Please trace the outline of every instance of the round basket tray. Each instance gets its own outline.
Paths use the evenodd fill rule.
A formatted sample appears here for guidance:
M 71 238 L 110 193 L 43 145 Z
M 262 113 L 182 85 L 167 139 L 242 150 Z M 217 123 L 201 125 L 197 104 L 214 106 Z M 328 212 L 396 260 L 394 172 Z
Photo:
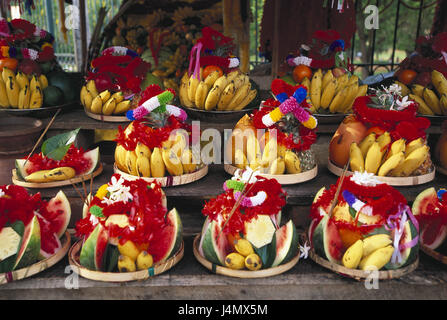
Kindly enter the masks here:
M 34 275 L 49 268 L 54 265 L 62 259 L 63 259 L 70 247 L 71 241 L 70 235 L 67 230 L 61 240 L 62 247 L 53 255 L 47 258 L 22 269 L 16 270 L 6 273 L 0 274 L 0 284 L 8 283 L 16 280 L 20 280 Z
M 69 262 L 74 272 L 87 279 L 106 282 L 124 282 L 141 280 L 145 280 L 151 277 L 164 273 L 176 265 L 184 256 L 184 243 L 182 243 L 179 249 L 174 256 L 163 262 L 156 263 L 150 269 L 123 273 L 117 272 L 104 272 L 91 270 L 80 265 L 79 258 L 82 244 L 82 240 L 78 240 L 70 249 L 68 255 Z
M 246 108 L 241 110 L 235 111 L 209 111 L 184 107 L 183 108 L 191 119 L 196 120 L 213 122 L 214 123 L 226 123 L 240 120 L 245 114 L 252 112 L 256 108 Z
M 290 174 L 274 175 L 261 173 L 259 175 L 268 179 L 275 179 L 282 185 L 288 185 L 302 183 L 310 180 L 316 177 L 318 173 L 318 166 L 315 166 L 314 168 L 308 171 L 302 173 L 296 174 Z M 224 164 L 224 170 L 232 176 L 238 168 L 230 164 Z
M 88 111 L 84 108 L 84 112 L 85 112 L 87 116 L 93 119 L 104 122 L 129 122 L 132 120 L 130 120 L 125 116 L 108 116 L 100 114 L 95 114 Z
M 340 124 L 345 118 L 349 114 L 321 114 L 315 113 L 313 114 L 318 121 L 318 124 Z
M 95 177 L 102 173 L 103 169 L 103 165 L 100 163 L 97 169 L 93 173 L 86 175 L 75 176 L 71 179 L 43 183 L 39 183 L 27 182 L 19 179 L 16 172 L 16 168 L 12 170 L 12 182 L 16 185 L 28 188 L 52 188 L 64 186 L 79 183 L 83 181 L 89 181 L 90 179 Z
M 351 269 L 335 263 L 333 263 L 319 256 L 315 252 L 312 247 L 309 252 L 309 257 L 316 263 L 323 267 L 343 276 L 351 278 L 360 281 L 368 278 L 372 275 L 370 271 L 366 271 L 355 269 Z M 412 272 L 418 267 L 419 261 L 419 256 L 413 263 L 403 268 L 398 269 L 394 270 L 378 271 L 378 280 L 383 280 L 394 279 L 399 278 Z M 301 235 L 304 241 L 307 240 L 307 233 Z
M 61 108 L 61 113 L 77 108 L 80 104 L 77 102 L 66 103 L 61 105 L 48 107 L 43 107 L 35 109 L 8 109 L 0 108 L 0 113 L 2 112 L 7 113 L 11 115 L 18 116 L 25 116 L 42 119 L 43 118 L 47 118 L 52 117 L 57 110 Z
M 201 179 L 202 178 L 207 175 L 208 171 L 208 166 L 205 166 L 196 171 L 192 173 L 186 174 L 179 176 L 169 176 L 158 178 L 137 177 L 124 172 L 117 168 L 116 163 L 114 166 L 114 173 L 118 173 L 123 177 L 128 180 L 142 179 L 150 183 L 155 182 L 159 183 L 163 187 L 168 187 L 182 185 L 191 183 Z
M 205 259 L 199 252 L 200 234 L 198 234 L 194 240 L 193 247 L 193 251 L 194 255 L 199 262 L 201 264 L 206 268 L 216 274 L 233 277 L 240 278 L 262 278 L 269 277 L 281 274 L 291 269 L 298 263 L 300 254 L 299 253 L 290 261 L 282 265 L 275 267 L 266 269 L 262 269 L 257 271 L 243 270 L 235 270 L 225 267 L 217 265 Z
M 421 251 L 425 253 L 427 255 L 444 264 L 447 264 L 447 256 L 444 255 L 426 246 L 421 244 L 420 247 Z
M 424 184 L 434 180 L 436 170 L 434 169 L 433 171 L 427 174 L 417 176 L 405 177 L 390 177 L 376 176 L 377 179 L 382 182 L 392 186 L 412 186 Z M 341 176 L 343 172 L 343 168 L 338 167 L 329 160 L 328 161 L 328 167 L 329 171 L 338 176 Z M 346 174 L 348 177 L 354 173 L 351 171 L 347 171 Z

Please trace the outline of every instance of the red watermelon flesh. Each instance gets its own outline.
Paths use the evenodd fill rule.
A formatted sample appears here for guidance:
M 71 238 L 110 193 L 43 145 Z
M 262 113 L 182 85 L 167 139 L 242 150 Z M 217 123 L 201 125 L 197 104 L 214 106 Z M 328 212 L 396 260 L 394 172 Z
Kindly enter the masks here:
M 65 232 L 70 221 L 71 215 L 71 209 L 70 204 L 64 193 L 60 190 L 57 195 L 49 201 L 46 210 L 45 217 L 51 224 L 51 228 L 53 231 L 59 238 L 63 236 Z
M 421 242 L 426 246 L 434 250 L 436 249 L 443 243 L 447 236 L 447 226 L 441 222 L 442 217 L 437 217 L 432 220 L 426 224 L 421 232 Z
M 325 232 L 326 252 L 330 255 L 329 259 L 331 262 L 331 258 L 336 261 L 341 261 L 344 251 L 344 246 L 342 241 L 337 227 L 335 223 L 330 219 L 329 220 Z
M 96 270 L 102 271 L 104 266 L 105 258 L 105 254 L 108 244 L 109 241 L 108 232 L 103 228 L 102 227 L 98 234 L 97 243 L 96 241 L 95 258 L 95 262 Z
M 41 238 L 41 242 L 40 257 L 41 259 L 50 257 L 58 251 L 62 247 L 59 239 L 53 231 L 51 223 L 38 213 L 36 213 L 37 218 L 39 222 L 40 228 Z
M 178 245 L 181 240 L 182 234 L 182 226 L 180 218 L 176 210 L 174 209 L 167 214 L 166 223 L 162 230 L 151 240 L 149 244 L 148 252 L 152 255 L 154 263 L 167 259 L 173 252 Z

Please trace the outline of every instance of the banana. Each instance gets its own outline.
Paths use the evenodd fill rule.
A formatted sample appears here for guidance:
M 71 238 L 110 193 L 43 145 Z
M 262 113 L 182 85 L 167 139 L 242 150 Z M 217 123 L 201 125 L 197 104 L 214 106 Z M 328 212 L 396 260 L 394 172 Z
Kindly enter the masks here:
M 405 150 L 405 154 L 408 155 L 412 153 L 415 150 L 425 145 L 425 141 L 421 138 L 419 138 L 412 141 L 407 144 Z
M 247 106 L 255 99 L 257 95 L 257 90 L 255 89 L 251 89 L 253 90 L 250 90 L 246 97 L 241 101 L 237 107 L 233 109 L 238 111 L 241 110 Z
M 214 84 L 217 79 L 220 78 L 219 73 L 219 71 L 215 70 L 217 71 L 215 71 L 211 73 L 206 77 L 204 81 L 210 88 L 213 87 Z
M 164 177 L 165 175 L 165 169 L 166 171 L 165 165 L 163 161 L 161 149 L 157 147 L 153 149 L 150 161 L 151 167 L 151 171 L 152 177 Z
M 85 97 L 85 95 L 88 91 L 86 87 L 87 86 L 82 86 L 80 93 L 80 100 L 81 104 L 85 107 L 85 101 L 84 103 Z
M 363 238 L 363 258 L 367 257 L 375 251 L 381 248 L 383 248 L 391 244 L 393 242 L 388 234 L 377 234 L 365 238 L 364 240 Z
M 311 83 L 309 78 L 305 77 L 301 83 L 301 85 L 305 86 L 307 88 L 308 92 L 308 96 L 310 96 L 310 93 Z
M 411 93 L 410 89 L 404 84 L 398 81 L 393 82 L 398 85 L 401 89 L 402 98 L 403 97 L 404 97 L 408 95 L 410 93 Z
M 49 182 L 48 175 L 51 170 L 40 170 L 42 171 L 37 171 L 23 178 L 28 182 L 38 183 L 42 183 Z
M 394 141 L 391 146 L 387 157 L 389 158 L 392 156 L 401 152 L 404 152 L 405 154 L 406 147 L 406 143 L 405 139 L 402 139 L 401 137 L 401 139 Z
M 110 97 L 113 98 L 114 98 L 116 103 L 117 104 L 123 101 L 124 100 L 124 96 L 123 92 L 120 91 L 115 93 Z
M 227 74 L 227 82 L 229 83 L 235 79 L 239 74 L 240 76 L 240 71 L 238 70 L 234 70 L 236 71 L 233 71 Z
M 183 153 L 187 146 L 187 139 L 182 133 L 178 132 L 176 132 L 176 134 L 173 140 L 174 140 L 171 146 L 169 147 L 178 155 L 176 156 L 181 157 L 182 152 Z
M 323 92 L 321 98 L 321 102 L 320 106 L 325 109 L 327 109 L 335 95 L 335 90 L 337 85 L 336 80 L 332 80 L 324 87 L 323 88 Z M 329 73 L 332 74 L 332 73 L 333 72 L 329 71 L 325 74 Z
M 90 111 L 95 114 L 101 114 L 102 110 L 103 103 L 101 98 L 98 94 L 93 100 L 91 106 Z
M 195 163 L 192 151 L 189 148 L 185 150 L 184 151 L 181 156 L 181 160 L 183 168 L 183 170 L 185 174 L 194 172 L 197 168 L 197 164 Z
M 376 140 L 379 145 L 380 148 L 383 153 L 387 151 L 382 149 L 389 147 L 388 146 L 391 142 L 391 137 L 389 131 L 385 132 L 376 139 L 378 140 Z
M 126 164 L 126 153 L 127 151 L 122 145 L 118 144 L 115 150 L 115 154 L 114 156 L 116 165 L 121 171 L 125 172 L 127 171 Z
M 205 110 L 210 111 L 208 110 L 213 110 L 217 105 L 221 95 L 222 91 L 223 91 L 220 86 L 216 85 L 218 86 L 215 85 L 210 91 L 205 101 Z
M 337 78 L 336 77 L 337 81 L 337 85 L 336 92 L 338 92 L 342 90 L 346 87 L 349 80 L 349 77 L 347 73 L 345 73 Z
M 322 82 L 321 73 L 317 72 L 315 72 L 312 78 L 310 88 L 310 98 L 315 109 L 317 110 L 320 108 L 321 100 L 321 88 Z
M 111 97 L 103 106 L 102 110 L 102 114 L 107 116 L 112 115 L 116 107 L 116 102 L 115 98 Z
M 343 104 L 347 92 L 347 88 L 345 88 L 337 92 L 335 96 L 331 102 L 329 108 L 329 110 L 331 113 L 342 112 L 341 108 Z
M 365 96 L 367 95 L 368 87 L 368 85 L 364 84 L 366 85 L 363 85 L 359 86 L 357 93 L 356 98 L 358 97 Z
M 223 91 L 217 105 L 219 107 L 216 109 L 221 110 L 227 110 L 227 107 L 233 98 L 236 92 L 236 89 L 234 81 L 231 81 Z
M 425 88 L 424 86 L 418 84 L 414 84 L 412 87 L 411 91 L 413 95 L 415 95 L 421 98 L 423 98 L 423 92 Z
M 38 79 L 40 84 L 41 89 L 43 90 L 48 87 L 49 84 L 48 81 L 47 77 L 43 74 L 41 74 Z
M 14 108 L 18 108 L 18 101 L 20 88 L 14 77 L 10 76 L 7 81 L 6 84 L 6 90 L 9 103 L 10 106 Z
M 381 163 L 383 154 L 382 155 L 381 149 L 378 142 L 374 142 L 368 151 L 365 160 L 365 170 L 366 172 L 376 174 L 378 170 Z
M 447 81 L 444 75 L 440 72 L 436 70 L 433 70 L 432 73 L 432 82 L 436 89 L 439 94 L 440 95 L 447 94 Z
M 13 71 L 6 67 L 3 67 L 2 74 L 2 78 L 4 83 L 6 84 L 9 78 L 12 77 L 14 78 L 12 79 L 15 79 L 15 75 Z
M 217 86 L 218 86 L 223 89 L 229 84 L 231 80 L 229 80 L 229 76 L 223 75 L 216 80 L 213 85 L 213 88 Z
M 73 168 L 69 167 L 59 167 L 49 171 L 46 175 L 49 180 L 52 181 L 59 181 L 68 180 L 72 178 L 76 175 L 76 171 Z
M 16 76 L 16 80 L 20 87 L 20 89 L 23 89 L 25 86 L 26 84 L 29 88 L 29 86 L 30 85 L 28 77 L 23 73 L 20 71 L 19 71 Z
M 183 167 L 181 161 L 179 157 L 172 149 L 168 148 L 164 148 L 162 152 L 162 157 L 165 164 L 167 170 L 171 176 L 178 176 L 183 175 Z
M 245 85 L 248 80 L 247 76 L 244 74 L 240 74 L 232 81 L 234 81 L 235 89 L 236 91 L 240 89 L 243 85 Z
M 379 170 L 378 172 L 378 176 L 387 176 L 387 174 L 396 168 L 401 164 L 402 164 L 405 159 L 405 155 L 404 152 L 400 152 L 393 155 L 389 158 L 381 165 Z
M 201 109 L 205 109 L 205 101 L 207 97 L 210 87 L 206 82 L 202 81 L 201 81 L 198 86 L 196 90 L 195 99 L 193 100 L 195 104 L 196 108 Z
M 29 86 L 30 84 L 30 89 L 32 92 L 35 91 L 38 86 L 40 87 L 40 83 L 39 80 L 36 75 L 33 75 L 32 77 Z
M 251 89 L 251 83 L 248 81 L 241 87 L 236 91 L 236 93 L 233 98 L 228 105 L 226 109 L 229 110 L 234 110 L 239 107 L 239 106 L 243 100 L 247 97 Z
M 376 135 L 373 131 L 373 133 L 370 133 L 368 136 L 363 139 L 359 146 L 360 149 L 362 154 L 363 158 L 366 158 L 366 155 L 369 149 L 376 140 Z
M 265 145 L 262 156 L 261 162 L 263 167 L 266 168 L 270 167 L 275 159 L 277 159 L 279 152 L 279 148 L 277 143 L 277 139 L 271 138 Z
M 141 177 L 150 177 L 151 175 L 150 166 L 150 162 L 149 157 L 138 155 L 136 161 L 136 171 L 138 172 L 138 176 Z
M 284 159 L 286 170 L 287 173 L 292 174 L 296 174 L 301 173 L 300 160 L 297 154 L 292 151 L 288 150 L 285 153 Z
M 34 109 L 39 108 L 42 106 L 43 102 L 43 94 L 41 88 L 38 86 L 37 86 L 35 91 L 31 91 L 30 104 L 30 109 Z
M 140 142 L 138 142 L 136 148 L 135 147 L 135 152 L 138 158 L 139 157 L 145 157 L 150 158 L 152 153 L 150 149 L 144 144 Z
M 343 266 L 347 268 L 354 269 L 356 269 L 361 261 L 363 256 L 363 241 L 361 240 L 357 240 L 354 244 L 349 247 L 343 256 L 342 261 Z
M 191 75 L 191 76 L 188 83 L 188 99 L 191 101 L 195 101 L 195 99 L 196 91 L 200 81 L 193 75 Z
M 9 101 L 7 95 L 6 86 L 4 82 L 0 78 L 0 107 L 5 108 L 9 107 Z
M 131 104 L 131 101 L 129 100 L 125 100 L 116 104 L 115 111 L 114 109 L 113 114 L 117 115 L 119 114 L 123 114 L 127 112 L 130 108 Z M 90 107 L 91 105 L 93 103 L 90 103 Z M 84 100 L 87 102 L 87 99 Z
M 134 272 L 136 271 L 136 267 L 135 263 L 130 257 L 122 255 L 120 255 L 118 259 L 118 264 L 117 264 L 119 272 L 125 273 L 128 272 Z
M 358 84 L 359 80 L 358 76 L 354 75 L 351 75 L 348 79 L 347 86 L 353 85 L 357 85 L 358 88 Z
M 90 110 L 91 108 L 92 103 L 93 99 L 93 98 L 90 93 L 91 92 L 86 92 L 84 95 L 84 105 L 87 110 Z
M 255 134 L 250 134 L 247 139 L 247 151 L 246 155 L 248 163 L 251 164 L 255 162 L 262 157 L 261 148 L 258 139 L 257 139 Z
M 406 157 L 404 161 L 394 170 L 393 169 L 392 175 L 397 176 L 402 176 L 406 177 L 411 176 L 411 174 L 423 164 L 429 155 L 429 147 L 425 145 L 413 151 L 408 155 Z
M 134 176 L 138 176 L 138 172 L 136 168 L 136 164 L 137 156 L 135 152 L 136 151 L 126 151 L 125 165 L 127 170 L 126 170 L 129 174 Z
M 153 258 L 151 254 L 147 253 L 148 252 L 144 250 L 142 251 L 141 251 L 137 257 L 136 262 L 138 271 L 139 270 L 148 270 L 153 264 Z
M 443 115 L 447 115 L 447 94 L 442 94 L 441 98 L 440 99 L 440 105 L 443 112 Z
M 179 92 L 179 96 L 181 104 L 181 105 L 186 107 L 189 108 L 193 107 L 194 105 L 191 100 L 190 100 L 188 95 L 189 87 L 189 79 L 188 74 L 189 73 L 185 72 L 181 80 L 181 82 Z
M 99 95 L 99 97 L 100 97 L 103 104 L 107 102 L 110 99 L 111 95 L 110 91 L 108 90 L 104 90 L 106 91 L 102 91 Z
M 383 248 L 381 248 L 375 251 L 366 257 L 360 262 L 359 267 L 362 270 L 379 270 L 387 264 L 390 260 L 394 251 L 394 247 L 390 245 Z
M 238 168 L 243 170 L 246 168 L 247 164 L 247 160 L 245 155 L 241 149 L 236 149 L 235 154 L 235 158 L 234 156 L 235 161 L 234 165 Z
M 228 254 L 225 258 L 225 263 L 226 267 L 227 267 L 234 270 L 239 270 L 244 269 L 245 265 L 245 259 L 241 254 L 233 252 L 233 253 Z
M 324 75 L 322 81 L 322 85 L 323 91 L 330 82 L 334 81 L 334 79 L 335 79 L 331 70 L 328 70 Z
M 358 145 L 355 142 L 351 144 L 350 149 L 350 166 L 352 171 L 364 172 L 365 170 L 365 162 L 363 157 L 362 152 Z
M 427 88 L 424 88 L 423 94 L 423 98 L 426 103 L 434 113 L 438 115 L 442 115 L 442 111 L 440 106 L 440 102 L 439 99 L 435 93 L 435 92 Z
M 352 106 L 357 95 L 358 89 L 358 85 L 359 84 L 355 83 L 348 86 L 347 94 L 343 102 L 342 108 L 342 112 L 345 113 L 349 110 L 351 110 Z
M 30 90 L 28 85 L 24 85 L 26 86 L 20 90 L 18 104 L 18 108 L 21 109 L 29 109 L 30 105 L 30 99 L 31 95 Z
M 92 97 L 94 98 L 99 95 L 98 91 L 97 90 L 96 85 L 94 80 L 89 80 L 86 85 L 87 90 L 91 93 Z
M 283 157 L 277 157 L 273 162 L 269 170 L 269 174 L 274 175 L 280 175 L 284 173 L 285 171 L 285 162 Z

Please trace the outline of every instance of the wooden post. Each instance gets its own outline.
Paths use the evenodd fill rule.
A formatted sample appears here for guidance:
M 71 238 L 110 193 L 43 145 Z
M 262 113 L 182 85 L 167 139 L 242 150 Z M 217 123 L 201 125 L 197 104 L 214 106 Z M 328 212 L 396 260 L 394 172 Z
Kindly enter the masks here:
M 86 12 L 86 7 L 85 0 L 79 0 L 80 21 L 81 39 L 81 50 L 82 56 L 81 54 L 82 67 L 81 72 L 84 72 L 86 69 L 88 57 L 87 56 L 87 33 Z
M 279 69 L 279 63 L 280 59 L 279 54 L 280 34 L 279 30 L 280 18 L 281 0 L 275 0 L 274 3 L 274 25 L 273 36 L 272 47 L 273 45 L 272 52 L 272 78 L 274 79 L 277 77 Z
M 2 18 L 7 19 L 7 14 L 6 1 L 1 1 L 0 4 L 0 14 Z

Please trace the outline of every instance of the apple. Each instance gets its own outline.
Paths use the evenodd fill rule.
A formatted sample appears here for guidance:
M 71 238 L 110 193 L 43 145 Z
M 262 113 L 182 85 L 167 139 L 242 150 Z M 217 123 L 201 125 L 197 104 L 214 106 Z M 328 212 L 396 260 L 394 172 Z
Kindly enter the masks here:
M 336 79 L 337 78 L 341 76 L 346 73 L 346 69 L 342 68 L 335 68 L 333 69 L 332 70 L 333 75 Z

